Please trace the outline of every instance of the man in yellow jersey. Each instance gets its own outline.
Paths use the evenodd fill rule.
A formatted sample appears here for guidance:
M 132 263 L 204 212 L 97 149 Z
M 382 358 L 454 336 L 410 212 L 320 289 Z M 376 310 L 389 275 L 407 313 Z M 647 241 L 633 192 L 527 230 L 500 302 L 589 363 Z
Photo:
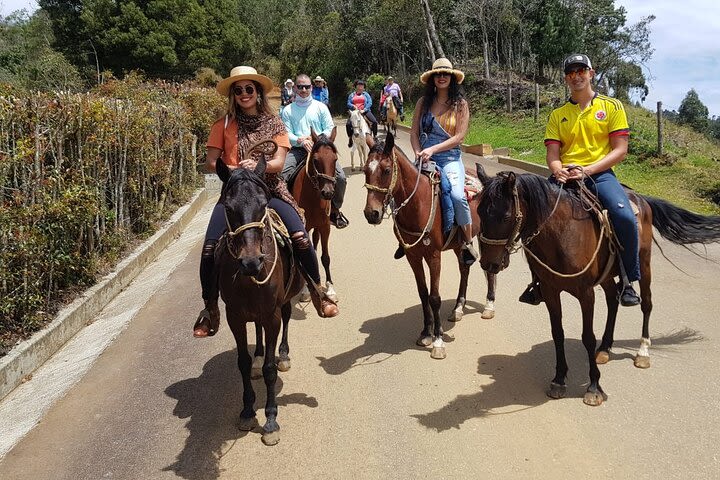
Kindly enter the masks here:
M 558 183 L 581 180 L 585 174 L 585 185 L 595 193 L 602 204 L 608 211 L 612 225 L 623 249 L 621 253 L 621 266 L 624 271 L 621 275 L 622 287 L 618 296 L 622 306 L 632 306 L 640 304 L 640 298 L 631 283 L 640 279 L 638 229 L 636 219 L 627 196 L 611 168 L 625 159 L 628 149 L 629 126 L 622 103 L 615 99 L 596 93 L 591 86 L 595 74 L 589 58 L 583 54 L 572 54 L 563 61 L 565 80 L 571 92 L 570 100 L 551 113 L 546 130 L 545 140 L 547 165 L 552 173 L 551 182 Z M 541 300 L 538 285 L 534 281 L 520 297 L 520 301 L 537 305 Z

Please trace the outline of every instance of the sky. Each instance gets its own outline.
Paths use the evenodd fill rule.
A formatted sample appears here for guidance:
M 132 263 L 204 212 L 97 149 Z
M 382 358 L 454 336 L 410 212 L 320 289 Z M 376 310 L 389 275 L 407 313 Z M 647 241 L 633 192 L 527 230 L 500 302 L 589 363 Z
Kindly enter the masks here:
M 708 108 L 711 116 L 720 116 L 720 44 L 717 26 L 720 22 L 720 0 L 615 0 L 615 6 L 625 6 L 628 26 L 653 13 L 657 18 L 650 25 L 651 35 L 650 39 L 655 51 L 650 61 L 643 67 L 650 91 L 643 105 L 655 111 L 657 101 L 662 101 L 664 110 L 678 110 L 681 102 L 691 88 L 695 89 L 700 99 Z M 34 0 L 0 0 L 0 14 L 6 15 L 15 10 L 26 7 L 30 12 L 38 7 Z

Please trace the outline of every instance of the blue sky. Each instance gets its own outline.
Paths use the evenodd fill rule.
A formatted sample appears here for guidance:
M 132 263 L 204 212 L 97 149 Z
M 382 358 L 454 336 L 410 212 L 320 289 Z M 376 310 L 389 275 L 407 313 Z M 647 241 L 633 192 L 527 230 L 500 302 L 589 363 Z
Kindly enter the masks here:
M 627 11 L 627 25 L 634 24 L 643 17 L 653 14 L 658 18 L 651 24 L 651 42 L 655 50 L 653 57 L 644 68 L 650 90 L 649 95 L 644 103 L 647 108 L 654 110 L 657 101 L 663 101 L 663 108 L 670 110 L 677 110 L 682 100 L 692 87 L 696 90 L 701 100 L 708 108 L 711 115 L 720 116 L 720 43 L 717 26 L 720 22 L 720 0 L 615 0 L 616 6 L 624 6 Z M 37 8 L 35 0 L 0 0 L 0 10 L 4 16 L 16 9 L 27 8 L 31 11 Z

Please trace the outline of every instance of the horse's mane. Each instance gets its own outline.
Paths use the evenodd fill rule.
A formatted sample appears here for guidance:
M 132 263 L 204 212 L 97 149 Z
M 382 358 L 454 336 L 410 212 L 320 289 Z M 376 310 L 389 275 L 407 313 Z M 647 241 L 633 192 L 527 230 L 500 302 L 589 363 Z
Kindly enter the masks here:
M 317 138 L 313 145 L 312 149 L 311 154 L 315 154 L 321 147 L 326 146 L 332 149 L 332 151 L 336 154 L 338 153 L 337 149 L 334 143 L 324 134 L 320 134 Z
M 225 197 L 227 191 L 232 184 L 239 182 L 249 182 L 261 188 L 268 198 L 272 195 L 269 186 L 265 183 L 264 179 L 253 171 L 245 168 L 237 168 L 232 173 L 227 182 L 226 188 L 222 190 Z
M 555 200 L 558 194 L 562 194 L 560 188 L 541 176 L 533 174 L 521 174 L 516 176 L 516 182 L 518 189 L 518 195 L 525 205 L 527 210 L 527 217 L 535 218 L 538 222 L 542 222 L 548 218 L 553 209 Z M 502 172 L 483 187 L 483 197 L 488 198 L 491 203 L 496 199 L 500 199 L 509 195 L 507 187 L 508 177 L 508 172 Z

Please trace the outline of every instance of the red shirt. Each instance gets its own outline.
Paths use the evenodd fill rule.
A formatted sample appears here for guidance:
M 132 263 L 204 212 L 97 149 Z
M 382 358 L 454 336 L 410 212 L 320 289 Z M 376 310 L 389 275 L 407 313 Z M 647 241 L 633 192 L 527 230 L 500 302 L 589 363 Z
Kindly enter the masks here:
M 363 93 L 358 94 L 356 91 L 354 95 L 353 94 L 352 102 L 356 109 L 361 110 L 361 111 L 365 109 L 365 98 Z

